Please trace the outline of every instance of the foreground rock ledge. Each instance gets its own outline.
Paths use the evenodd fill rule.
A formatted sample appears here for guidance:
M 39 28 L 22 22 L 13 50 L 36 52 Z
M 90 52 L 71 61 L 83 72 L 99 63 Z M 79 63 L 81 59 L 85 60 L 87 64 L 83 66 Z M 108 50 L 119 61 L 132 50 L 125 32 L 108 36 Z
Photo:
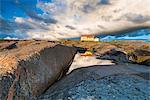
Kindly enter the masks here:
M 3 100 L 7 99 L 10 100 L 14 99 L 15 100 L 21 100 L 25 99 L 29 100 L 33 97 L 39 96 L 41 94 L 51 85 L 56 81 L 62 77 L 67 71 L 73 60 L 76 53 L 76 49 L 74 48 L 65 46 L 50 42 L 44 41 L 5 41 L 1 43 L 0 44 L 0 99 Z
M 38 100 L 149 100 L 150 92 L 149 88 L 150 84 L 150 79 L 149 74 L 150 76 L 150 71 L 149 67 L 141 65 L 133 64 L 121 64 L 117 65 L 100 65 L 90 66 L 73 70 L 71 73 L 64 77 L 59 81 L 58 81 L 39 97 L 38 96 Z

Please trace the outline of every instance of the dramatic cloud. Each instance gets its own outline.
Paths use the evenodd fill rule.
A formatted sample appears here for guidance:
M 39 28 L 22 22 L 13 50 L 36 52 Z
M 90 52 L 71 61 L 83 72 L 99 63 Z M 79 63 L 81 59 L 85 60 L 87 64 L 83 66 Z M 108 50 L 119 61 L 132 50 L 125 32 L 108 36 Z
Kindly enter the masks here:
M 136 29 L 140 27 L 150 27 L 150 8 L 149 3 L 150 5 L 150 0 L 99 0 L 52 0 L 52 2 L 50 3 L 38 2 L 37 7 L 43 10 L 44 14 L 47 14 L 53 17 L 53 18 L 58 22 L 52 25 L 48 25 L 49 29 L 50 30 L 46 33 L 42 32 L 36 32 L 36 37 L 38 35 L 37 34 L 41 34 L 46 37 L 46 36 L 50 37 L 50 35 L 52 35 L 52 39 L 58 38 L 56 39 L 63 38 L 76 37 L 81 35 L 84 34 L 93 34 L 117 32 L 123 31 L 125 30 Z M 34 32 L 27 33 L 31 36 L 34 36 Z M 41 35 L 39 35 L 40 39 Z M 43 16 L 45 15 L 40 15 Z
M 35 5 L 35 3 L 25 2 L 25 0 L 21 1 L 19 0 L 15 0 L 15 2 L 16 6 L 23 10 L 29 18 L 15 18 L 15 23 L 23 25 L 28 28 L 26 32 L 25 33 L 31 38 L 38 38 L 45 39 L 45 38 L 54 40 L 64 38 L 70 38 L 77 37 L 83 34 L 92 34 L 111 33 L 115 33 L 124 31 L 132 29 L 142 28 L 146 27 L 150 27 L 150 0 L 50 0 L 53 2 L 43 2 L 43 0 L 39 0 Z M 5 29 L 4 27 L 2 28 L 6 30 L 9 32 L 11 29 L 11 27 Z M 37 10 L 39 10 L 43 13 L 37 13 L 36 9 Z M 8 26 L 6 22 L 4 26 Z
M 137 23 L 143 23 L 149 21 L 150 21 L 150 15 L 146 15 L 144 16 L 140 14 L 128 13 L 130 14 L 126 14 L 125 16 L 129 22 L 130 21 Z
M 34 2 L 30 1 L 32 2 L 28 1 L 28 2 L 25 0 L 26 1 L 22 0 L 16 0 L 15 5 L 16 3 L 16 6 L 23 10 L 26 14 L 27 15 L 31 18 L 38 21 L 42 21 L 46 23 L 56 23 L 57 21 L 50 16 L 40 16 L 37 12 L 37 10 L 41 10 L 36 7 L 36 2 Z
M 33 27 L 24 21 L 24 19 L 20 18 L 16 18 L 16 20 L 14 21 L 4 20 L 6 19 L 0 18 L 0 36 L 2 36 L 2 38 L 5 34 L 6 38 L 8 36 L 10 36 L 18 38 L 27 38 L 27 37 L 26 33 L 31 30 L 34 29 Z
M 33 37 L 28 37 L 26 33 L 29 32 L 35 31 L 34 32 L 38 31 L 38 32 L 42 31 L 42 32 L 50 30 L 46 27 L 48 26 L 44 23 L 36 21 L 30 18 L 26 18 L 16 17 L 15 16 L 14 21 L 6 20 L 4 18 L 0 18 L 0 36 L 2 36 L 2 38 L 5 34 L 5 37 L 10 36 L 18 38 L 31 38 Z
M 12 23 L 8 22 L 5 20 L 1 18 L 0 19 L 0 29 L 1 31 L 0 32 L 8 33 L 13 31 L 13 29 L 10 24 Z

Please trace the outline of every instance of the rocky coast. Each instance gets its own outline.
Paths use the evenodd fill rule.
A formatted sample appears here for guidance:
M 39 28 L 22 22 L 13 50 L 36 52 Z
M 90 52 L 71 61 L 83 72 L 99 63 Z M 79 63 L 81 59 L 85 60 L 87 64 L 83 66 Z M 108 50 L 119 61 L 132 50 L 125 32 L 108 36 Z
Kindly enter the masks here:
M 7 40 L 3 41 L 0 41 L 0 99 L 3 100 L 108 100 L 113 99 L 118 100 L 122 99 L 127 100 L 134 99 L 145 100 L 149 100 L 150 94 L 150 58 L 150 43 L 141 41 L 124 41 L 102 42 L 87 42 L 64 40 L 60 41 L 24 40 Z M 93 56 L 81 56 L 81 52 L 87 51 L 85 50 L 93 50 Z

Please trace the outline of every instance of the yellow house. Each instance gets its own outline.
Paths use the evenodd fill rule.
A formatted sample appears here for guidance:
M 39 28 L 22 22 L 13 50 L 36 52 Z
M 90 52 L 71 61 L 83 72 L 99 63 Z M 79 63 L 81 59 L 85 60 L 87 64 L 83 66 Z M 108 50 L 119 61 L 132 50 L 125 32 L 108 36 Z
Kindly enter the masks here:
M 93 35 L 82 35 L 80 40 L 83 41 L 99 41 L 99 38 L 95 38 L 95 36 Z

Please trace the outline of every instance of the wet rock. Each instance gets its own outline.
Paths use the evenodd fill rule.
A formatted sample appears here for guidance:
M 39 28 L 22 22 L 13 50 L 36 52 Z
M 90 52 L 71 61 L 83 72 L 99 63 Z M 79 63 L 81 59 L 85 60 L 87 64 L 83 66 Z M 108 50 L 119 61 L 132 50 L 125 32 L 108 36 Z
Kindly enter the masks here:
M 45 41 L 17 41 L 19 42 L 15 44 L 18 48 L 7 49 L 9 50 L 4 50 L 0 52 L 0 99 L 3 100 L 7 100 L 5 99 L 12 100 L 29 100 L 41 94 L 50 86 L 56 81 L 60 79 L 68 70 L 73 60 L 76 53 L 76 49 L 74 48 L 61 45 L 58 44 Z M 14 48 L 14 44 L 11 45 L 13 45 Z

